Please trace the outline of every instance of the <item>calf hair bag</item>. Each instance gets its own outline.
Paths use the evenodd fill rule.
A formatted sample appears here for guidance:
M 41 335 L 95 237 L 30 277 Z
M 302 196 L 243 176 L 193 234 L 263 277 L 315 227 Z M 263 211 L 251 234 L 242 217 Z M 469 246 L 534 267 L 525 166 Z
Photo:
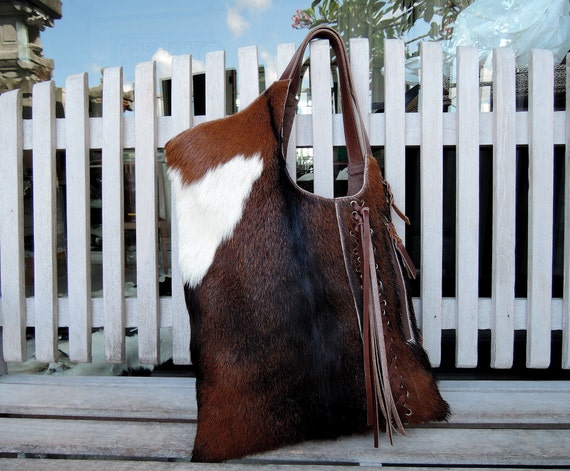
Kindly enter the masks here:
M 347 55 L 342 39 L 332 28 L 322 27 L 311 30 L 282 76 L 245 109 L 224 119 L 207 122 L 181 133 L 166 144 L 166 154 L 177 210 L 179 237 L 179 259 L 191 323 L 191 352 L 196 371 L 198 422 L 192 461 L 222 461 L 309 439 L 331 438 L 373 430 L 376 447 L 380 430 L 385 430 L 391 443 L 393 430 L 404 434 L 404 425 L 447 419 L 449 407 L 440 395 L 420 340 L 406 277 L 416 272 L 392 223 L 391 210 L 397 211 L 388 185 L 371 151 L 353 91 Z M 337 57 L 348 162 L 348 197 L 324 198 L 302 190 L 288 175 L 284 156 L 295 116 L 304 50 L 312 38 L 328 39 Z

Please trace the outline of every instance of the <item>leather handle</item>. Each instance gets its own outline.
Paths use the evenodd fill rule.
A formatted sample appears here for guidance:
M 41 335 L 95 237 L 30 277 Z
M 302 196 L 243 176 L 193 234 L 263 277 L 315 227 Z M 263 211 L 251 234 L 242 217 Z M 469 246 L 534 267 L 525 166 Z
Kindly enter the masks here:
M 337 57 L 339 76 L 343 121 L 348 158 L 348 193 L 353 194 L 359 191 L 362 186 L 366 156 L 371 154 L 369 140 L 361 116 L 353 85 L 348 56 L 343 39 L 337 31 L 327 26 L 321 26 L 310 30 L 283 73 L 280 79 L 287 79 L 291 81 L 289 92 L 290 97 L 285 112 L 284 126 L 290 127 L 284 130 L 284 152 L 286 152 L 287 142 L 296 109 L 296 95 L 299 89 L 304 53 L 311 40 L 318 39 L 328 39 Z

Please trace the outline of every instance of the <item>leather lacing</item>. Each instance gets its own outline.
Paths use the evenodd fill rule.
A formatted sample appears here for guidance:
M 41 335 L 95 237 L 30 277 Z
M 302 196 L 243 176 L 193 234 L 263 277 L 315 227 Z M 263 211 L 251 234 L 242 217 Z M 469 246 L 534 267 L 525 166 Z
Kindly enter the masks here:
M 367 399 L 368 425 L 373 427 L 374 435 L 374 446 L 378 448 L 381 413 L 386 425 L 386 432 L 391 444 L 393 440 L 393 431 L 405 435 L 404 425 L 397 410 L 402 410 L 405 416 L 409 416 L 413 413 L 406 403 L 409 393 L 404 384 L 403 378 L 398 369 L 397 355 L 394 351 L 394 333 L 387 312 L 387 302 L 384 296 L 383 282 L 377 278 L 378 265 L 375 260 L 375 249 L 371 239 L 373 231 L 370 226 L 369 209 L 364 202 L 351 201 L 354 229 L 350 232 L 357 242 L 354 252 L 357 262 L 355 269 L 361 276 L 363 295 L 363 316 L 361 328 L 363 340 L 366 397 Z M 397 400 L 393 396 L 392 390 L 397 391 Z

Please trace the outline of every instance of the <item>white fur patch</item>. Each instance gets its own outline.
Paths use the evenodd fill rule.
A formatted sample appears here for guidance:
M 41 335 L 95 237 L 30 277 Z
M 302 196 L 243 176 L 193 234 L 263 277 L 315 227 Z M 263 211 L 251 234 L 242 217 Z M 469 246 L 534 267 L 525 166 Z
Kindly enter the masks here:
M 244 207 L 254 183 L 262 174 L 263 166 L 260 153 L 247 157 L 239 154 L 227 162 L 211 169 L 199 180 L 188 184 L 183 184 L 180 173 L 174 168 L 169 171 L 173 192 L 175 197 L 179 239 L 179 263 L 183 280 L 192 288 L 200 284 L 212 264 L 217 249 L 220 244 L 231 237 L 235 228 L 241 219 Z

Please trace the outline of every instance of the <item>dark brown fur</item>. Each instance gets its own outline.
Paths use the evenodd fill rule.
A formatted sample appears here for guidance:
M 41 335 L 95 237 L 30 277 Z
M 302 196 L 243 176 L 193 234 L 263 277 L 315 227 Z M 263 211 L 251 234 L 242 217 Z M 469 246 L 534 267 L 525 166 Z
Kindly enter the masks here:
M 200 179 L 208 169 L 225 162 L 238 154 L 249 155 L 260 151 L 264 164 L 263 174 L 254 184 L 242 216 L 231 238 L 218 247 L 215 259 L 200 285 L 193 289 L 186 287 L 186 299 L 192 326 L 192 357 L 197 371 L 198 428 L 193 452 L 193 461 L 221 461 L 307 439 L 330 438 L 367 431 L 362 346 L 351 283 L 357 283 L 345 269 L 342 240 L 347 244 L 348 233 L 340 234 L 335 204 L 341 204 L 341 226 L 350 224 L 350 200 L 323 199 L 302 191 L 288 178 L 281 150 L 283 111 L 288 91 L 288 81 L 280 81 L 273 85 L 244 111 L 225 119 L 207 123 L 183 133 L 168 143 L 166 148 L 168 164 L 181 172 L 186 183 Z M 402 373 L 402 380 L 393 388 L 397 398 L 407 391 L 405 407 L 400 406 L 404 421 L 415 423 L 446 418 L 448 410 L 429 371 L 424 351 L 407 346 L 398 328 L 400 303 L 407 302 L 389 281 L 395 275 L 389 265 L 399 262 L 393 254 L 383 227 L 376 224 L 379 266 L 389 266 L 382 275 L 387 287 L 386 297 L 393 321 L 392 341 L 389 347 L 392 367 Z M 371 204 L 383 200 L 383 187 L 380 173 L 375 161 L 370 160 L 371 177 L 362 196 Z M 371 220 L 381 222 L 380 213 L 386 207 L 373 208 Z M 408 410 L 414 411 L 411 417 L 404 416 Z

